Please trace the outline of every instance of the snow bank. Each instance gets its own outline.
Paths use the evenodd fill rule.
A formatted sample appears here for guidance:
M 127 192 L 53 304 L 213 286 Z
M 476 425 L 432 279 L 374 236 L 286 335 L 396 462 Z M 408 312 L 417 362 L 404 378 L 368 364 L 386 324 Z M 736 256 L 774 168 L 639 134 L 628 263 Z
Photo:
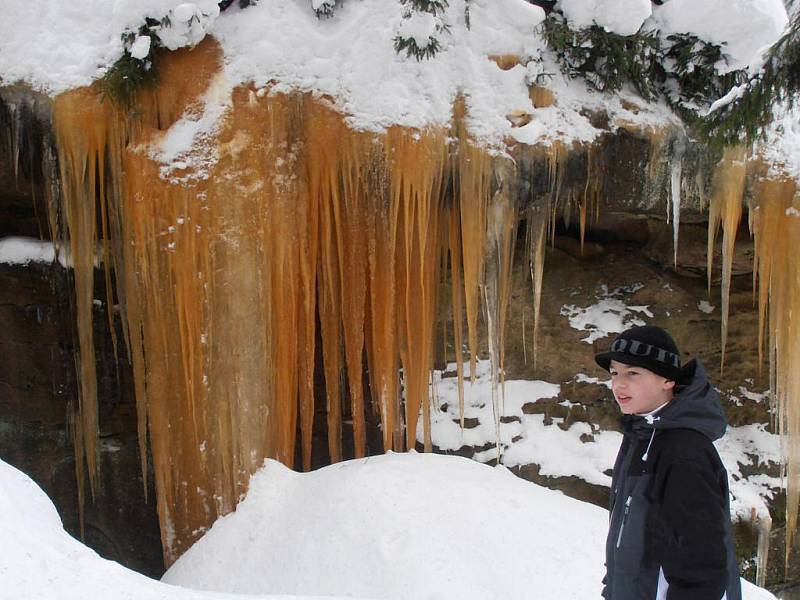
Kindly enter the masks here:
M 340 4 L 331 18 L 318 19 L 307 0 L 270 0 L 242 10 L 235 7 L 216 17 L 212 0 L 183 3 L 167 0 L 82 0 L 71 4 L 49 0 L 10 0 L 0 24 L 0 85 L 24 81 L 51 95 L 89 83 L 103 74 L 123 52 L 120 34 L 125 30 L 135 31 L 147 15 L 158 19 L 168 16 L 173 26 L 156 33 L 169 48 L 193 43 L 210 32 L 223 46 L 226 82 L 231 86 L 251 82 L 276 92 L 304 91 L 331 96 L 355 129 L 377 131 L 396 125 L 414 128 L 449 125 L 455 96 L 462 93 L 468 106 L 468 127 L 473 136 L 488 146 L 502 147 L 509 138 L 526 144 L 545 143 L 555 140 L 589 142 L 601 132 L 590 123 L 586 110 L 607 110 L 613 123 L 661 127 L 678 121 L 664 105 L 644 103 L 628 91 L 611 97 L 589 90 L 582 81 L 566 79 L 536 31 L 544 16 L 542 9 L 523 0 L 470 0 L 470 27 L 466 27 L 465 0 L 452 0 L 442 18 L 450 30 L 436 34 L 443 49 L 433 59 L 420 61 L 395 52 L 392 40 L 406 25 L 400 0 L 362 0 Z M 529 96 L 529 85 L 540 80 L 555 93 L 555 105 L 535 109 Z M 131 51 L 143 57 L 152 40 L 147 37 L 135 38 Z M 533 115 L 528 124 L 519 127 L 507 115 Z M 492 58 L 510 55 L 520 60 L 499 66 Z M 209 105 L 215 112 L 206 122 L 219 117 L 218 104 Z
M 605 510 L 519 479 L 502 467 L 491 468 L 460 457 L 410 453 L 385 455 L 342 463 L 300 475 L 271 460 L 253 477 L 247 498 L 229 515 L 217 521 L 210 531 L 174 564 L 163 580 L 199 588 L 288 593 L 332 593 L 402 599 L 481 600 L 534 597 L 540 600 L 594 599 L 600 595 L 608 514 Z M 742 580 L 746 600 L 775 599 L 771 594 Z
M 165 574 L 165 581 L 216 591 L 197 591 L 152 580 L 103 559 L 66 533 L 50 500 L 30 478 L 0 460 L 0 600 L 88 600 L 112 598 L 122 600 L 311 600 L 311 594 L 391 599 L 484 600 L 531 597 L 539 600 L 599 597 L 607 511 L 519 479 L 502 467 L 491 468 L 463 458 L 413 454 L 387 455 L 337 464 L 308 474 L 296 473 L 271 460 L 251 479 L 251 490 L 234 513 L 222 518 Z M 745 600 L 775 600 L 772 595 L 743 581 Z M 247 596 L 231 593 L 240 592 L 304 595 Z
M 199 592 L 161 583 L 129 570 L 114 562 L 103 559 L 65 532 L 55 508 L 44 492 L 26 475 L 4 462 L 0 461 L 0 555 L 0 600 L 104 600 L 112 598 L 116 600 L 257 600 L 254 596 Z M 260 596 L 264 600 L 291 600 L 285 597 Z
M 470 28 L 465 21 L 466 0 L 452 0 L 441 19 L 449 29 L 435 33 L 443 49 L 433 59 L 420 61 L 395 53 L 392 39 L 414 23 L 403 18 L 405 8 L 399 0 L 362 0 L 340 4 L 331 18 L 318 19 L 308 0 L 269 0 L 243 10 L 235 7 L 220 15 L 215 0 L 184 2 L 173 0 L 82 0 L 73 3 L 56 0 L 7 0 L 0 26 L 0 85 L 23 81 L 51 95 L 85 85 L 102 76 L 123 53 L 122 32 L 136 32 L 146 16 L 171 23 L 152 32 L 170 49 L 194 44 L 210 33 L 222 43 L 228 85 L 252 82 L 277 92 L 301 90 L 331 96 L 354 128 L 377 131 L 395 125 L 417 128 L 448 125 L 455 96 L 461 93 L 467 101 L 470 133 L 488 146 L 501 147 L 510 139 L 527 144 L 548 143 L 554 140 L 590 142 L 600 133 L 589 121 L 586 110 L 608 110 L 612 129 L 618 123 L 663 127 L 678 120 L 663 104 L 647 104 L 626 90 L 611 96 L 593 92 L 582 81 L 565 78 L 537 31 L 545 12 L 523 0 L 470 0 Z M 689 32 L 716 43 L 724 43 L 731 58 L 728 68 L 747 65 L 761 47 L 775 40 L 788 19 L 780 0 L 673 0 L 653 9 L 649 0 L 561 0 L 560 6 L 575 27 L 596 23 L 616 33 L 632 34 L 645 22 L 662 28 L 664 33 Z M 530 83 L 543 83 L 555 93 L 555 105 L 534 109 L 529 96 Z M 145 56 L 153 40 L 145 35 L 134 40 L 131 50 L 136 56 Z M 496 65 L 493 56 L 518 56 L 519 64 Z M 528 114 L 522 127 L 507 115 Z M 422 39 L 431 33 L 429 26 L 412 32 Z M 220 117 L 217 110 L 207 121 Z
M 600 597 L 607 511 L 519 479 L 503 468 L 491 468 L 463 458 L 414 453 L 386 455 L 346 462 L 305 474 L 296 473 L 271 460 L 251 479 L 250 492 L 234 513 L 222 518 L 165 574 L 164 581 L 210 590 L 310 594 L 328 593 L 403 599 L 431 598 L 457 600 L 536 597 L 541 600 L 582 599 Z

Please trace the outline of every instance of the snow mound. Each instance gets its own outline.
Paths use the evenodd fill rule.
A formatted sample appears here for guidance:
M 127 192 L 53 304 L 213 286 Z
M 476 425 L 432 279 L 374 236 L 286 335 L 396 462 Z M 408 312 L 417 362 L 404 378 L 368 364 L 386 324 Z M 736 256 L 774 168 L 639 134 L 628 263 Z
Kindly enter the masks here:
M 156 581 L 102 558 L 64 531 L 61 521 L 51 501 L 32 479 L 15 468 L 0 460 L 0 561 L 0 600 L 167 600 L 291 600 L 285 597 L 247 596 L 194 591 Z
M 459 457 L 412 453 L 384 455 L 341 463 L 306 474 L 296 473 L 271 460 L 252 478 L 248 495 L 235 512 L 218 520 L 205 536 L 186 552 L 164 576 L 164 581 L 205 589 L 253 593 L 332 594 L 397 598 L 478 599 L 531 597 L 542 599 L 582 599 L 600 596 L 607 511 L 517 478 L 503 467 L 493 468 Z
M 220 519 L 165 575 L 165 581 L 221 591 L 196 591 L 155 581 L 100 557 L 64 531 L 55 508 L 42 490 L 26 475 L 0 460 L 0 600 L 88 600 L 112 598 L 119 600 L 312 600 L 310 594 L 356 598 L 489 600 L 532 597 L 538 600 L 599 597 L 607 511 L 519 479 L 502 467 L 491 468 L 463 458 L 411 453 L 386 455 L 341 463 L 307 474 L 296 473 L 271 460 L 252 478 L 250 491 L 234 513 Z M 745 600 L 776 600 L 771 594 L 742 580 Z M 258 590 L 278 594 L 294 592 L 304 595 L 241 595 L 229 592 Z
M 600 596 L 608 512 L 520 479 L 503 467 L 489 467 L 464 458 L 429 454 L 391 454 L 341 463 L 309 473 L 299 474 L 271 460 L 252 478 L 248 495 L 234 513 L 218 520 L 206 535 L 184 554 L 164 576 L 164 581 L 205 589 L 260 593 L 356 595 L 398 599 L 479 600 L 532 597 L 543 600 L 596 598 Z M 768 600 L 774 596 L 743 581 L 746 600 Z

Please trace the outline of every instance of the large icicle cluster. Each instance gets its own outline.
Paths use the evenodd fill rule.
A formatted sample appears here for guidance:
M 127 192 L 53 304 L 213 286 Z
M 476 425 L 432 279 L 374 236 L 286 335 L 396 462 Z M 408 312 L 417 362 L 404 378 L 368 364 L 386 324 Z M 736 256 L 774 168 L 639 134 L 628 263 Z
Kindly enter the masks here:
M 67 228 L 75 263 L 80 356 L 81 399 L 76 431 L 77 456 L 94 482 L 97 427 L 91 318 L 94 273 L 90 250 L 99 241 L 106 250 L 107 277 L 112 268 L 125 320 L 125 337 L 135 376 L 143 467 L 150 433 L 165 557 L 170 564 L 219 516 L 231 511 L 246 489 L 249 477 L 267 456 L 293 465 L 298 429 L 303 467 L 311 466 L 316 340 L 321 338 L 327 402 L 327 436 L 331 461 L 343 459 L 342 424 L 351 421 L 355 456 L 367 453 L 365 415 L 378 415 L 384 450 L 413 448 L 420 413 L 426 433 L 430 426 L 429 380 L 434 358 L 434 334 L 438 290 L 448 264 L 458 285 L 452 294 L 466 297 L 469 337 L 474 360 L 480 288 L 492 327 L 492 351 L 500 361 L 516 212 L 506 185 L 508 162 L 472 147 L 456 117 L 457 147 L 452 149 L 449 131 L 393 128 L 382 134 L 355 132 L 331 106 L 310 96 L 260 93 L 246 86 L 234 89 L 229 109 L 213 132 L 204 133 L 213 159 L 198 162 L 206 172 L 192 178 L 188 162 L 163 169 L 153 148 L 169 141 L 169 128 L 196 106 L 220 67 L 219 49 L 211 42 L 166 57 L 158 90 L 140 95 L 138 119 L 129 121 L 88 88 L 64 94 L 55 102 L 55 116 Z M 492 256 L 484 288 L 484 254 Z
M 778 431 L 781 435 L 784 473 L 786 485 L 786 561 L 796 537 L 800 494 L 800 327 L 796 318 L 800 305 L 800 267 L 794 257 L 793 249 L 800 241 L 800 196 L 796 179 L 780 176 L 757 156 L 749 156 L 744 147 L 728 147 L 716 170 L 709 209 L 708 266 L 710 288 L 714 243 L 719 226 L 723 229 L 722 252 L 722 352 L 720 370 L 724 367 L 734 246 L 743 212 L 743 202 L 747 202 L 749 209 L 749 229 L 754 238 L 754 300 L 757 304 L 759 320 L 757 343 L 759 357 L 763 365 L 765 354 L 769 356 L 771 401 Z M 748 184 L 754 192 L 748 196 Z

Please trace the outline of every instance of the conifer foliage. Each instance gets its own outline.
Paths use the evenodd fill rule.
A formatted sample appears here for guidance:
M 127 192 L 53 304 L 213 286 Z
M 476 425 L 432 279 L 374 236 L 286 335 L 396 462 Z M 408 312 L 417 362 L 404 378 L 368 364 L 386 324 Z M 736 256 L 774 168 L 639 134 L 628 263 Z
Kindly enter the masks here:
M 720 73 L 718 66 L 725 63 L 723 48 L 688 34 L 665 35 L 658 30 L 643 28 L 633 35 L 625 36 L 608 31 L 597 25 L 578 30 L 571 29 L 562 13 L 556 10 L 549 13 L 543 24 L 543 34 L 567 76 L 584 78 L 590 86 L 600 91 L 616 92 L 626 84 L 631 84 L 644 99 L 651 101 L 663 98 L 691 126 L 701 125 L 701 117 L 716 100 L 731 88 L 744 80 L 744 71 L 738 70 Z
M 775 107 L 782 104 L 790 108 L 797 103 L 800 92 L 800 7 L 797 7 L 788 28 L 778 41 L 763 56 L 763 66 L 738 87 L 731 89 L 728 95 L 719 102 L 717 108 L 709 112 L 702 125 L 703 131 L 718 144 L 730 144 L 740 142 L 743 137 L 752 142 L 763 134 L 765 127 L 773 120 Z
M 404 7 L 403 20 L 394 39 L 394 48 L 398 54 L 404 51 L 408 57 L 412 56 L 418 60 L 431 58 L 442 49 L 442 37 L 450 32 L 450 26 L 445 19 L 445 12 L 448 7 L 448 0 L 402 0 Z
M 154 86 L 158 80 L 155 57 L 156 53 L 163 45 L 158 37 L 151 34 L 155 27 L 169 26 L 169 20 L 158 20 L 148 17 L 137 31 L 127 30 L 121 36 L 124 48 L 124 53 L 110 68 L 105 75 L 98 83 L 102 97 L 111 101 L 123 108 L 128 109 L 133 105 L 136 93 L 139 89 Z
M 223 11 L 233 5 L 236 0 L 222 0 L 213 9 L 204 11 L 190 3 L 181 4 L 157 18 L 148 15 L 137 29 L 128 29 L 121 34 L 124 52 L 98 83 L 101 96 L 127 109 L 135 103 L 136 92 L 141 88 L 155 85 L 158 80 L 156 56 L 163 49 L 174 50 L 182 46 L 193 45 L 202 40 L 210 23 Z M 237 4 L 242 9 L 256 4 L 258 0 L 238 0 Z M 317 2 L 334 2 L 337 0 L 313 0 Z
M 543 32 L 548 45 L 554 50 L 565 73 L 573 78 L 581 76 L 593 87 L 600 91 L 618 91 L 626 81 L 632 83 L 644 98 L 650 100 L 658 95 L 658 80 L 663 78 L 658 64 L 659 41 L 655 32 L 645 32 L 631 36 L 625 36 L 610 32 L 597 25 L 578 30 L 571 29 L 562 13 L 553 11 L 543 23 Z

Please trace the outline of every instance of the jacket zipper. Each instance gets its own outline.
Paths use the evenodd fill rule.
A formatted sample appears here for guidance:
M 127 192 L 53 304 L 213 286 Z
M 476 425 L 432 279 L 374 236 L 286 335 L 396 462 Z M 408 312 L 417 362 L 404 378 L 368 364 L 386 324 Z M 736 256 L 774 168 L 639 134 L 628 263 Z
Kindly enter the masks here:
M 620 548 L 621 541 L 626 520 L 629 513 L 632 500 L 632 496 L 629 495 L 626 500 L 625 505 L 622 521 L 618 535 L 616 544 L 616 548 Z

